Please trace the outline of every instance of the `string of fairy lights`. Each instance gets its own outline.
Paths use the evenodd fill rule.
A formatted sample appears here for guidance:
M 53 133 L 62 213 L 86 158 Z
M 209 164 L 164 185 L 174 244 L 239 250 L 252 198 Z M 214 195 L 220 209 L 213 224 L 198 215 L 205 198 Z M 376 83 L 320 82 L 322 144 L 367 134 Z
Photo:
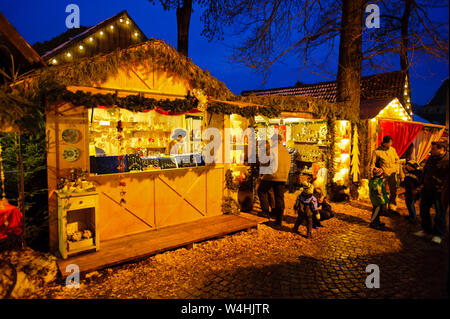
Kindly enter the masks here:
M 116 27 L 114 23 L 113 23 L 108 26 L 94 34 L 90 35 L 87 39 L 81 41 L 70 50 L 67 51 L 60 55 L 60 57 L 55 57 L 51 58 L 48 62 L 49 64 L 56 65 L 61 62 L 68 62 L 76 54 L 82 54 L 86 51 L 86 47 L 90 46 L 95 45 L 96 40 L 100 41 L 105 39 L 107 33 L 116 32 Z M 131 26 L 131 22 L 129 19 L 122 17 L 118 21 L 120 27 L 126 27 Z M 141 37 L 141 33 L 136 29 L 131 32 L 132 38 L 137 42 Z

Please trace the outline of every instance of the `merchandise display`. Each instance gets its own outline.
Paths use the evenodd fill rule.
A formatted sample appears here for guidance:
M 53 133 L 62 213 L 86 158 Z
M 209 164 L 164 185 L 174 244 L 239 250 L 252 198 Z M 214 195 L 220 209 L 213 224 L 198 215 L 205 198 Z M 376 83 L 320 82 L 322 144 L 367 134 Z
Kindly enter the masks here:
M 92 168 L 90 173 L 102 174 L 139 171 L 197 166 L 197 163 L 203 160 L 195 161 L 193 154 L 201 154 L 202 113 L 177 115 L 160 114 L 156 109 L 145 112 L 133 112 L 125 109 L 111 108 L 96 108 L 89 110 L 90 125 L 89 150 L 91 160 L 95 161 L 95 172 Z M 178 154 L 185 157 L 177 158 L 172 155 L 174 146 L 179 150 Z M 180 134 L 182 140 L 177 140 Z

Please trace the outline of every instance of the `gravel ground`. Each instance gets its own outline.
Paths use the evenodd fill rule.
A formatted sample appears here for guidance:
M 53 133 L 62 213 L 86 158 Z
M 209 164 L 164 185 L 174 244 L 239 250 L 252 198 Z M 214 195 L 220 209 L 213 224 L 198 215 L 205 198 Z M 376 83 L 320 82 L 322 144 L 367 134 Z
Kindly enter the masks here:
M 139 261 L 87 274 L 82 280 L 79 289 L 65 287 L 63 279 L 46 286 L 35 294 L 34 298 L 149 298 L 153 299 L 192 298 L 447 298 L 446 284 L 448 273 L 448 237 L 440 246 L 427 239 L 417 238 L 411 234 L 419 227 L 408 224 L 403 217 L 381 217 L 390 230 L 383 232 L 368 228 L 371 206 L 368 201 L 355 201 L 348 203 L 332 203 L 337 217 L 322 223 L 325 227 L 313 230 L 313 238 L 308 240 L 303 236 L 306 232 L 304 226 L 300 227 L 301 236 L 290 232 L 296 218 L 291 208 L 296 200 L 293 195 L 287 193 L 285 217 L 282 227 L 277 227 L 270 221 L 255 229 L 196 244 L 193 249 L 179 249 L 167 252 Z M 370 264 L 377 264 L 380 270 L 380 289 L 367 289 L 364 282 L 367 276 L 366 267 Z M 400 214 L 407 215 L 406 208 L 400 198 Z

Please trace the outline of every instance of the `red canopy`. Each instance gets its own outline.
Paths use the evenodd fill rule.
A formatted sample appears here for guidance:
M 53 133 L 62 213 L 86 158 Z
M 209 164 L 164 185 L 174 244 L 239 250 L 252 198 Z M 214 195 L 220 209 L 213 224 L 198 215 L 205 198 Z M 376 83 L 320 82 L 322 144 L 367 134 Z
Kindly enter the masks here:
M 380 130 L 378 134 L 378 145 L 380 145 L 384 136 L 388 135 L 392 137 L 393 139 L 392 147 L 395 149 L 399 157 L 401 157 L 422 129 L 424 125 L 415 122 L 395 121 L 380 119 L 379 122 L 379 126 Z

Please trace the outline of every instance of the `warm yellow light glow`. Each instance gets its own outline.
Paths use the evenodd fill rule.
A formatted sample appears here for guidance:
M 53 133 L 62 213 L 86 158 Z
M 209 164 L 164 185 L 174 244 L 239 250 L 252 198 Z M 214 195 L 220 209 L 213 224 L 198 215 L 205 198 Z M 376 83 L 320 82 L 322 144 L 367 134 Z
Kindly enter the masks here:
M 376 118 L 372 118 L 371 121 L 374 122 L 376 121 Z
M 91 38 L 90 36 L 89 41 L 92 42 L 93 40 L 92 36 Z
M 112 26 L 111 24 L 110 29 L 113 30 L 114 28 L 113 24 Z
M 83 50 L 84 48 L 81 44 L 79 47 L 79 50 Z
M 404 95 L 407 95 L 407 92 L 405 90 Z
M 55 60 L 54 58 L 52 61 L 53 64 L 56 64 L 57 62 L 56 58 Z
M 103 35 L 103 31 L 100 31 L 100 35 Z
M 66 55 L 67 57 L 71 57 L 71 53 L 69 51 Z
M 409 119 L 405 116 L 404 118 L 403 116 L 403 120 L 406 121 Z
M 130 23 L 128 19 L 126 22 L 126 24 L 129 24 Z
M 138 32 L 135 32 L 134 35 L 136 38 L 138 36 Z
M 122 17 L 119 21 L 122 23 L 123 21 Z

